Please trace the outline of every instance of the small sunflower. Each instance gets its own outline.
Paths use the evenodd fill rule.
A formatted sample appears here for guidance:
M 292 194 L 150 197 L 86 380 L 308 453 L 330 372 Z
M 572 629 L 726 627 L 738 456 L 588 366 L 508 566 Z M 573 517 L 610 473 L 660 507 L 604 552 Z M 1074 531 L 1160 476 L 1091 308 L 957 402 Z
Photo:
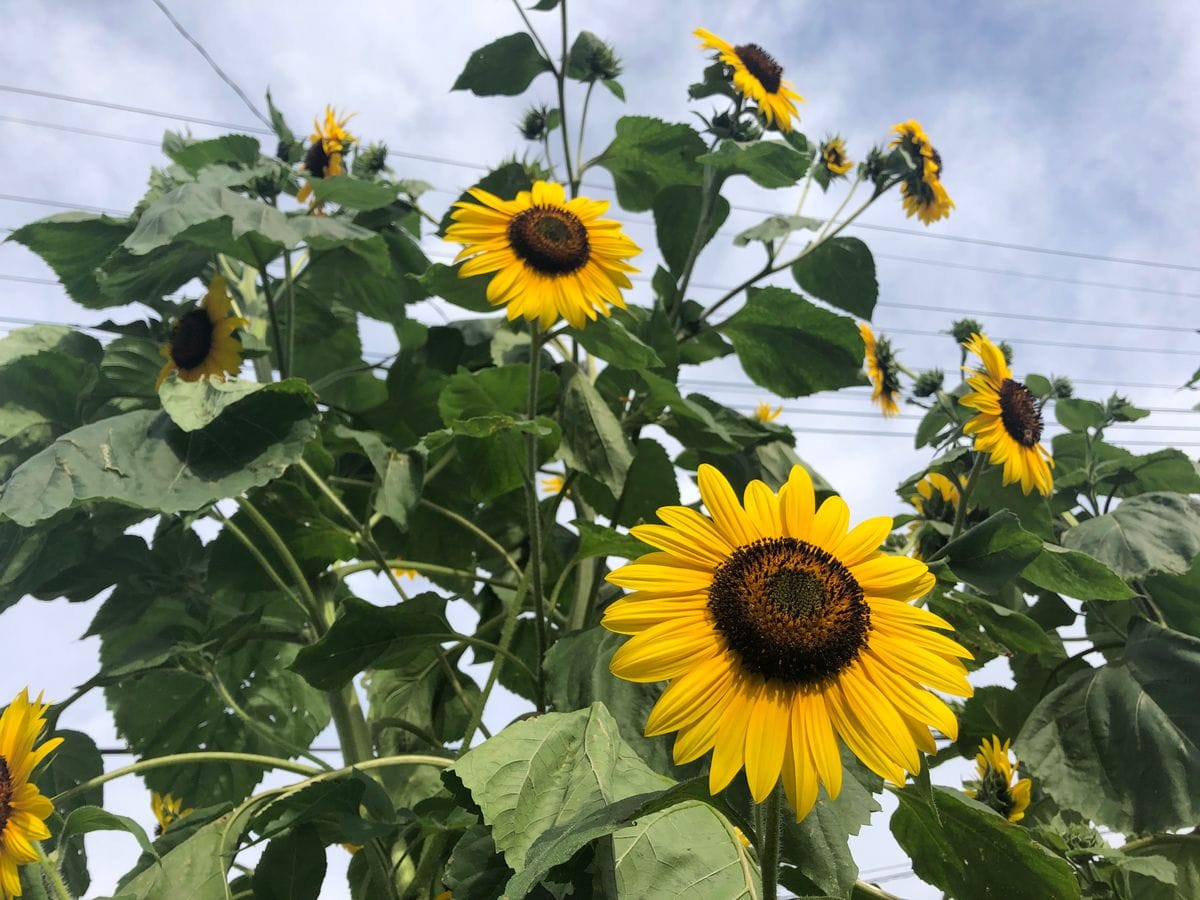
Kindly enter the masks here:
M 979 411 L 964 427 L 964 433 L 973 435 L 976 452 L 988 452 L 991 463 L 1003 466 L 1003 485 L 1018 482 L 1026 496 L 1036 487 L 1041 494 L 1048 496 L 1052 491 L 1052 457 L 1040 442 L 1044 425 L 1037 397 L 1023 383 L 1016 381 L 1001 349 L 982 334 L 976 333 L 962 345 L 982 360 L 982 369 L 963 368 L 968 373 L 967 384 L 972 390 L 959 400 L 962 405 Z
M 560 316 L 579 329 L 599 314 L 610 315 L 610 305 L 626 308 L 620 289 L 632 286 L 627 274 L 638 270 L 624 261 L 642 252 L 622 231 L 618 221 L 601 218 L 610 204 L 579 197 L 567 201 L 562 185 L 537 180 L 531 190 L 519 192 L 514 200 L 507 201 L 477 187 L 468 192 L 478 203 L 456 202 L 452 216 L 454 223 L 446 232 L 447 240 L 465 245 L 455 261 L 467 259 L 459 273 L 462 278 L 495 272 L 487 287 L 487 298 L 493 306 L 507 305 L 507 319 L 539 320 L 543 328 L 549 328 Z
M 725 477 L 712 466 L 700 465 L 697 480 L 707 516 L 688 507 L 670 506 L 658 509 L 659 524 L 636 526 L 631 533 L 658 550 L 614 571 L 607 580 L 634 592 L 608 606 L 602 623 L 611 631 L 634 636 L 614 653 L 610 668 L 617 677 L 636 682 L 670 681 L 645 724 L 648 737 L 677 731 L 673 759 L 683 765 L 713 750 L 708 787 L 715 795 L 744 767 L 754 801 L 762 802 L 780 780 L 799 821 L 812 809 L 821 782 L 833 798 L 843 784 L 838 737 L 874 772 L 898 785 L 922 766 L 918 751 L 935 752 L 930 726 L 954 736 L 958 726 L 952 710 L 926 687 L 965 697 L 972 693 L 961 658 L 971 653 L 933 629 L 952 629 L 945 620 L 910 603 L 929 591 L 935 580 L 924 563 L 877 550 L 892 529 L 891 517 L 872 518 L 850 530 L 847 503 L 835 495 L 816 508 L 811 477 L 796 465 L 778 494 L 757 479 L 748 485 L 741 504 Z
M 302 163 L 302 168 L 315 178 L 324 179 L 343 173 L 343 155 L 348 145 L 356 141 L 355 137 L 345 130 L 345 125 L 355 114 L 350 114 L 339 117 L 335 108 L 327 104 L 323 125 L 319 119 L 314 119 L 314 130 L 310 137 L 310 144 Z M 302 202 L 308 198 L 312 192 L 311 182 L 306 182 L 297 193 L 297 200 Z
M 46 725 L 44 715 L 50 704 L 43 704 L 41 695 L 31 703 L 26 690 L 22 690 L 0 716 L 0 897 L 4 900 L 21 895 L 22 891 L 18 871 L 19 866 L 36 861 L 40 857 L 33 842 L 47 839 L 52 835 L 44 822 L 53 813 L 53 805 L 29 779 L 34 769 L 63 742 L 61 738 L 51 738 L 34 748 Z
M 396 568 L 391 571 L 398 577 L 403 577 L 412 580 L 417 578 L 420 574 L 417 570 L 409 568 Z
M 891 346 L 890 340 L 884 337 L 876 338 L 870 326 L 865 323 L 860 322 L 858 326 L 865 346 L 865 366 L 872 385 L 872 401 L 879 405 L 884 417 L 892 417 L 899 414 L 898 398 L 901 385 L 899 379 L 899 365 Z
M 1030 801 L 1031 779 L 1017 779 L 1017 760 L 1010 760 L 1009 751 L 1011 740 L 1007 740 L 1002 744 L 994 734 L 991 739 L 984 738 L 976 758 L 979 783 L 975 789 L 966 791 L 968 795 L 997 811 L 1013 824 L 1023 819 Z
M 217 275 L 212 280 L 200 306 L 187 312 L 175 322 L 171 339 L 159 352 L 167 360 L 158 374 L 155 386 L 156 391 L 172 372 L 177 372 L 181 380 L 193 382 L 207 375 L 224 378 L 225 374 L 236 375 L 241 367 L 241 343 L 233 332 L 248 325 L 247 319 L 230 315 L 231 303 L 223 276 Z
M 754 412 L 754 416 L 759 422 L 768 423 L 772 422 L 778 418 L 782 411 L 782 406 L 779 405 L 772 408 L 766 401 L 759 401 Z
M 821 164 L 831 177 L 843 177 L 853 167 L 853 163 L 849 158 L 846 151 L 844 140 L 838 135 L 823 142 L 820 148 L 820 154 Z
M 907 217 L 917 216 L 920 221 L 928 225 L 948 216 L 955 205 L 942 183 L 943 161 L 919 123 L 913 119 L 892 127 L 897 136 L 890 146 L 904 149 L 913 159 L 915 166 L 904 178 L 900 188 Z
M 732 82 L 738 92 L 755 103 L 768 125 L 774 124 L 781 132 L 788 133 L 793 129 L 792 120 L 800 121 L 794 101 L 804 102 L 804 98 L 797 93 L 790 82 L 783 80 L 783 69 L 770 54 L 757 44 L 732 45 L 706 29 L 698 28 L 692 34 L 701 40 L 703 48 L 717 51 L 718 59 L 732 70 Z
M 540 486 L 543 492 L 549 494 L 558 494 L 563 490 L 564 484 L 564 478 L 560 476 L 551 476 L 540 479 Z
M 183 800 L 168 793 L 164 795 L 154 791 L 151 797 L 151 808 L 156 821 L 155 836 L 161 836 L 175 821 L 194 812 L 192 808 L 183 808 Z
M 938 472 L 930 472 L 919 480 L 916 486 L 917 494 L 910 498 L 912 504 L 922 516 L 936 518 L 938 513 L 956 509 L 960 497 L 962 485 L 961 480 L 957 484 L 945 475 Z

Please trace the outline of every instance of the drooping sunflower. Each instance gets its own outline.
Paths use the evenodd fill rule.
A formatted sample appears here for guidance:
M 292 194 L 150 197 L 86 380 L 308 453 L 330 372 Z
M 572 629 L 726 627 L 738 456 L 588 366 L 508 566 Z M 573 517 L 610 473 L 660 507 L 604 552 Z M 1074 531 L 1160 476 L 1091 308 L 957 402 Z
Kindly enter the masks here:
M 910 498 L 912 504 L 922 516 L 932 515 L 936 516 L 948 510 L 953 511 L 957 506 L 961 493 L 961 479 L 957 484 L 944 474 L 937 472 L 929 472 L 916 483 L 917 493 Z
M 1009 822 L 1016 823 L 1023 818 L 1030 801 L 1031 779 L 1018 779 L 1017 767 L 1018 763 L 1015 759 L 1010 760 L 1009 751 L 1011 739 L 1002 744 L 994 734 L 990 740 L 984 737 L 976 758 L 979 783 L 977 788 L 966 791 L 968 795 L 990 807 L 1006 817 Z
M 319 119 L 314 119 L 314 129 L 310 137 L 310 144 L 302 163 L 302 168 L 315 178 L 324 179 L 343 173 L 343 155 L 349 144 L 355 142 L 356 138 L 345 129 L 345 125 L 356 113 L 338 116 L 336 109 L 331 105 L 327 105 L 323 124 Z M 312 192 L 311 182 L 306 182 L 297 193 L 297 200 L 302 202 L 308 198 Z
M 50 704 L 43 704 L 41 695 L 31 703 L 27 691 L 23 689 L 0 716 L 0 899 L 5 900 L 22 895 L 18 866 L 37 861 L 38 853 L 32 842 L 47 839 L 52 835 L 45 823 L 53 811 L 53 805 L 30 780 L 33 770 L 62 743 L 62 738 L 51 738 L 34 747 L 46 726 L 45 713 Z
M 156 836 L 161 836 L 175 821 L 195 811 L 191 808 L 183 808 L 183 800 L 170 794 L 162 795 L 155 791 L 151 798 L 151 808 L 157 824 L 155 832 Z
M 455 260 L 466 260 L 458 275 L 465 278 L 495 272 L 487 287 L 487 298 L 493 306 L 507 305 L 507 317 L 539 321 L 546 329 L 561 316 L 578 329 L 601 314 L 610 315 L 610 306 L 626 307 L 620 290 L 632 287 L 627 274 L 638 270 L 625 261 L 642 250 L 624 234 L 618 221 L 600 218 L 608 210 L 608 202 L 579 197 L 567 201 L 561 184 L 536 180 L 530 191 L 521 191 L 509 202 L 477 187 L 467 192 L 478 202 L 457 202 L 452 215 L 454 222 L 446 231 L 446 239 L 464 245 Z
M 173 371 L 183 380 L 193 382 L 208 374 L 223 379 L 226 373 L 236 375 L 241 367 L 241 342 L 233 332 L 248 325 L 247 319 L 231 315 L 231 300 L 226 289 L 225 279 L 218 275 L 213 277 L 205 297 L 199 306 L 187 312 L 175 322 L 171 339 L 159 352 L 167 360 L 158 374 L 155 386 L 156 391 Z
M 854 166 L 847 154 L 844 139 L 839 136 L 834 136 L 821 144 L 820 149 L 821 164 L 831 177 L 842 177 Z
M 1049 496 L 1053 487 L 1051 469 L 1054 464 L 1049 452 L 1040 442 L 1044 425 L 1037 398 L 1023 383 L 1016 381 L 1001 349 L 982 334 L 976 333 L 962 345 L 984 363 L 982 369 L 964 368 L 971 391 L 960 399 L 961 404 L 979 412 L 964 425 L 965 434 L 974 435 L 975 451 L 988 453 L 991 463 L 1003 466 L 1003 485 L 1018 482 L 1026 496 L 1036 487 L 1041 494 Z
M 782 411 L 782 406 L 778 405 L 772 408 L 766 401 L 759 401 L 755 410 L 754 416 L 759 422 L 768 423 L 772 422 L 779 417 Z
M 682 505 L 659 508 L 660 524 L 636 526 L 632 534 L 658 550 L 614 571 L 607 580 L 633 592 L 608 607 L 602 623 L 611 631 L 634 636 L 612 656 L 611 672 L 634 682 L 671 681 L 645 723 L 648 737 L 676 731 L 674 761 L 685 764 L 713 750 L 708 787 L 716 794 L 744 767 L 754 801 L 763 801 L 780 780 L 799 821 L 811 810 L 821 782 L 834 798 L 843 784 L 838 737 L 874 772 L 898 785 L 922 766 L 918 750 L 935 751 L 930 725 L 951 736 L 958 730 L 954 713 L 926 687 L 965 697 L 973 693 L 961 660 L 971 653 L 933 629 L 952 629 L 942 618 L 909 603 L 930 591 L 935 579 L 922 562 L 877 551 L 892 528 L 891 517 L 871 518 L 850 530 L 848 505 L 836 495 L 815 509 L 813 480 L 797 465 L 777 494 L 759 480 L 748 484 L 741 504 L 722 473 L 702 464 L 697 479 L 708 516 Z
M 858 326 L 865 348 L 865 366 L 872 385 L 872 401 L 879 405 L 884 417 L 892 417 L 899 414 L 898 398 L 901 385 L 899 378 L 899 365 L 891 346 L 890 340 L 882 336 L 877 338 L 868 324 L 860 322 Z
M 794 101 L 804 102 L 804 98 L 796 92 L 793 85 L 782 78 L 783 69 L 770 54 L 757 44 L 732 45 L 704 28 L 697 28 L 692 34 L 701 40 L 703 48 L 717 51 L 718 59 L 731 70 L 734 88 L 742 95 L 755 103 L 761 115 L 768 125 L 774 124 L 781 132 L 788 133 L 793 129 L 793 119 L 800 121 Z
M 919 123 L 913 119 L 892 127 L 897 134 L 890 146 L 903 148 L 912 158 L 916 165 L 905 177 L 901 184 L 901 191 L 903 206 L 908 217 L 917 216 L 920 221 L 927 225 L 946 217 L 955 206 L 941 181 L 944 162 Z

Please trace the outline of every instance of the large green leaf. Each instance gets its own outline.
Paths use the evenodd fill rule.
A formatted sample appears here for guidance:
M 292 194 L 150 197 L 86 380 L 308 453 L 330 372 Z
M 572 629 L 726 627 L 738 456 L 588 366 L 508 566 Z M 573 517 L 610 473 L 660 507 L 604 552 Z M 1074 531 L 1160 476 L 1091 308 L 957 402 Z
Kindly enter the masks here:
M 622 315 L 618 313 L 610 317 L 601 317 L 575 332 L 578 341 L 589 353 L 613 365 L 629 369 L 651 368 L 661 366 L 663 362 L 652 347 L 635 335 L 626 324 Z
M 66 212 L 32 223 L 16 230 L 8 239 L 24 245 L 43 259 L 54 271 L 71 297 L 82 306 L 96 308 L 124 305 L 128 299 L 105 292 L 97 280 L 96 271 L 132 232 L 133 227 L 127 220 L 76 212 Z
M 236 829 L 228 828 L 228 814 L 204 826 L 164 855 L 159 864 L 148 866 L 132 879 L 121 886 L 115 900 L 159 900 L 170 897 L 186 897 L 190 900 L 228 900 L 225 860 L 240 836 Z
M 696 161 L 702 164 L 712 166 L 724 179 L 736 175 L 746 175 L 755 183 L 764 188 L 783 188 L 792 186 L 805 177 L 812 159 L 812 152 L 800 153 L 786 142 L 765 140 L 751 143 L 740 143 L 730 140 L 723 140 L 716 151 L 699 156 Z
M 253 878 L 255 900 L 318 900 L 325 875 L 327 862 L 324 844 L 315 825 L 304 824 L 275 839 L 271 840 L 255 868 Z
M 504 888 L 513 873 L 496 850 L 489 830 L 483 824 L 475 824 L 469 828 L 455 846 L 446 869 L 445 880 L 452 892 L 452 896 L 461 900 L 492 900 L 503 895 Z
M 1025 567 L 1042 552 L 1043 543 L 1037 536 L 1023 530 L 1014 514 L 1006 510 L 994 514 L 983 522 L 967 530 L 945 546 L 944 555 L 955 575 L 960 579 L 990 593 L 994 593 L 1017 577 Z
M 990 600 L 965 592 L 952 591 L 940 596 L 936 593 L 929 597 L 930 608 L 955 624 L 958 639 L 970 649 L 1008 655 L 1018 653 L 1063 655 L 1061 642 L 1026 614 Z
M 747 374 L 757 384 L 782 397 L 796 397 L 862 383 L 862 341 L 855 323 L 850 319 L 820 308 L 794 292 L 778 287 L 749 290 L 745 305 L 717 327 L 731 342 Z
M 523 93 L 539 74 L 552 69 L 550 62 L 540 53 L 528 33 L 518 32 L 498 39 L 472 53 L 464 69 L 453 85 L 452 90 L 469 90 L 478 96 L 514 96 Z
M 1200 679 L 1200 639 L 1172 631 L 1145 620 L 1134 619 L 1123 659 L 1098 669 L 1081 672 L 1045 697 L 1028 718 L 1015 745 L 1046 791 L 1062 806 L 1079 811 L 1090 819 L 1123 831 L 1158 831 L 1194 825 L 1200 818 L 1200 718 L 1196 715 L 1195 686 Z
M 801 257 L 792 267 L 792 273 L 798 285 L 810 294 L 858 317 L 870 319 L 878 297 L 878 284 L 873 256 L 865 243 L 856 238 L 837 237 L 823 242 L 810 252 Z
M 126 413 L 70 431 L 20 466 L 3 486 L 0 502 L 0 513 L 26 527 L 87 500 L 106 499 L 136 507 L 167 512 L 194 510 L 274 479 L 296 460 L 315 431 L 313 393 L 301 381 L 291 380 L 268 385 L 228 405 L 207 427 L 186 434 L 166 414 L 145 410 Z
M 1174 867 L 1174 881 L 1170 882 L 1149 872 L 1125 865 L 1120 867 L 1116 876 L 1122 891 L 1121 896 L 1130 900 L 1193 900 L 1200 895 L 1200 835 L 1188 834 L 1155 836 L 1153 843 L 1133 851 L 1125 859 L 1126 864 L 1130 859 L 1146 862 L 1161 860 Z
M 802 229 L 816 231 L 824 224 L 823 220 L 809 217 L 786 215 L 772 215 L 760 223 L 737 234 L 733 242 L 735 246 L 745 246 L 754 240 L 769 243 L 788 237 L 791 233 Z
M 585 473 L 605 485 L 616 496 L 620 495 L 633 459 L 633 450 L 616 416 L 584 373 L 568 362 L 562 365 L 562 390 L 559 419 L 562 429 L 561 453 L 568 466 Z
M 657 240 L 664 259 L 672 273 L 679 275 L 683 270 L 691 253 L 702 210 L 702 188 L 695 185 L 678 184 L 665 187 L 653 198 L 653 210 Z M 727 200 L 718 194 L 710 200 L 710 208 L 707 212 L 704 232 L 699 246 L 694 249 L 698 254 L 712 239 L 729 215 L 730 206 Z
M 313 195 L 318 202 L 329 202 L 359 210 L 373 210 L 383 208 L 394 202 L 399 194 L 399 186 L 393 183 L 360 179 L 344 173 L 330 178 L 312 179 Z
M 702 168 L 696 159 L 706 151 L 703 139 L 688 125 L 667 123 L 653 117 L 627 116 L 617 120 L 615 138 L 595 162 L 609 171 L 613 178 L 618 201 L 623 208 L 632 211 L 645 211 L 650 209 L 658 192 L 669 185 L 700 185 L 702 178 Z
M 1200 562 L 1194 561 L 1187 573 L 1180 575 L 1155 574 L 1145 578 L 1144 585 L 1159 612 L 1163 615 L 1170 627 L 1200 638 L 1200 604 L 1195 601 L 1200 595 Z
M 256 164 L 260 157 L 260 145 L 256 138 L 242 134 L 230 134 L 206 140 L 188 138 L 169 131 L 164 134 L 163 145 L 164 154 L 181 166 L 190 174 L 195 175 L 208 166 L 220 164 L 248 167 Z
M 1039 587 L 1073 598 L 1083 600 L 1124 600 L 1134 595 L 1133 590 L 1104 564 L 1088 554 L 1070 550 L 1054 544 L 1045 543 L 1041 553 L 1023 570 L 1022 577 Z
M 998 896 L 1036 900 L 1073 900 L 1082 896 L 1071 865 L 1035 842 L 1026 829 L 1011 824 L 989 808 L 954 790 L 929 785 L 927 775 L 896 793 L 900 805 L 891 820 L 891 830 L 898 843 L 911 858 L 915 874 L 940 888 L 956 900 L 995 900 Z
M 1192 561 L 1200 552 L 1200 501 L 1184 494 L 1153 491 L 1124 500 L 1113 512 L 1085 521 L 1065 533 L 1063 543 L 1066 547 L 1094 556 L 1122 578 L 1138 578 L 1154 572 L 1181 574 L 1187 571 Z

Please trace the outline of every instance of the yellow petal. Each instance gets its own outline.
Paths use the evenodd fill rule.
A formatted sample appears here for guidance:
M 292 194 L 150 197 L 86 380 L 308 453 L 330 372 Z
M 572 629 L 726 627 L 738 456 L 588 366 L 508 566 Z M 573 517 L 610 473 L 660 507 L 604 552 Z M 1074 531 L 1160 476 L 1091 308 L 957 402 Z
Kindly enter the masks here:
M 787 482 L 781 489 L 780 498 L 784 535 L 803 540 L 808 540 L 814 515 L 815 503 L 815 495 L 812 480 L 808 473 L 802 466 L 797 465 L 792 468 Z
M 716 527 L 734 547 L 751 544 L 762 536 L 738 501 L 727 479 L 713 465 L 701 464 L 698 471 L 698 483 L 702 499 L 713 520 Z
M 681 628 L 677 622 L 669 621 L 645 630 L 620 647 L 614 654 L 610 663 L 610 670 L 617 677 L 636 682 L 651 682 L 670 679 L 711 658 L 721 650 L 712 628 L 699 626 Z
M 849 520 L 849 507 L 841 497 L 835 495 L 826 499 L 815 515 L 810 533 L 807 541 L 830 552 L 846 537 Z
M 748 484 L 744 494 L 745 510 L 764 537 L 776 538 L 783 536 L 779 500 L 776 494 L 761 480 L 753 480 Z
M 747 779 L 752 796 L 756 803 L 762 803 L 770 793 L 779 779 L 790 728 L 790 705 L 785 691 L 775 684 L 767 684 L 764 689 L 756 696 L 747 727 L 745 751 L 745 763 Z
M 758 684 L 747 679 L 735 683 L 727 698 L 727 705 L 718 727 L 714 750 L 710 766 L 709 781 L 710 793 L 714 795 L 723 790 L 743 766 L 745 757 L 746 733 L 752 708 L 759 692 L 765 687 L 759 679 Z

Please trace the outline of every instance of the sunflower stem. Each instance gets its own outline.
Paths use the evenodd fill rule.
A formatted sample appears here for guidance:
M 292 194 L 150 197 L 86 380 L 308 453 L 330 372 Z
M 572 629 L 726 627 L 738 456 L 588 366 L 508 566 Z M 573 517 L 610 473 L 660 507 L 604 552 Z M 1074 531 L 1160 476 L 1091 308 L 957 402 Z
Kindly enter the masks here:
M 251 501 L 244 495 L 238 498 L 238 502 L 242 509 L 268 540 L 272 547 L 277 553 L 295 582 L 311 620 L 320 634 L 325 632 L 325 624 L 320 614 L 320 608 L 316 598 L 296 559 L 280 535 Z
M 266 263 L 256 253 L 256 259 L 261 278 L 261 282 L 270 320 L 274 347 L 281 378 L 288 378 L 290 360 L 285 358 L 285 350 L 273 291 L 271 285 Z
M 965 524 L 969 498 L 977 483 L 986 463 L 986 458 L 984 452 L 977 452 L 967 481 L 960 495 L 954 523 L 949 540 L 952 541 L 959 536 L 963 529 Z
M 308 621 L 312 616 L 312 612 L 301 598 L 283 579 L 271 563 L 241 528 L 215 506 L 210 510 L 222 522 L 225 529 L 241 543 L 273 582 L 298 608 Z
M 541 567 L 542 547 L 541 519 L 537 494 L 538 451 L 536 435 L 528 432 L 525 436 L 526 452 L 525 493 L 530 542 L 530 561 L 529 568 L 534 610 L 537 660 L 536 669 L 536 696 L 538 713 L 546 712 L 544 688 L 544 670 L 543 666 L 547 640 Z M 541 336 L 540 323 L 533 321 L 530 326 L 531 339 L 527 412 L 527 418 L 531 423 L 537 417 L 541 348 Z
M 671 307 L 667 310 L 669 320 L 678 327 L 682 324 L 682 312 L 687 290 L 700 252 L 705 241 L 705 236 L 713 204 L 714 195 L 720 191 L 721 182 L 716 176 L 716 170 L 709 164 L 705 164 L 703 170 L 701 204 L 697 224 L 675 295 L 672 299 Z
M 856 192 L 858 187 L 862 182 L 862 178 L 858 178 L 851 186 L 840 205 L 828 219 L 817 236 L 816 242 L 821 242 L 825 239 L 825 235 L 833 226 L 837 218 L 845 209 Z M 839 231 L 872 202 L 876 198 L 872 197 L 849 219 L 838 229 Z
M 294 367 L 295 330 L 296 315 L 293 284 L 293 271 L 290 251 L 285 249 L 284 254 L 285 284 L 286 332 L 287 349 L 286 358 L 288 365 L 288 374 L 291 374 Z
M 595 81 L 589 81 L 587 87 L 584 100 L 581 111 L 581 117 L 578 132 L 576 155 L 576 161 L 583 161 L 583 152 L 586 122 L 590 101 L 594 89 Z M 583 168 L 581 167 L 579 174 L 580 179 L 582 178 Z
M 38 860 L 45 880 L 53 890 L 54 896 L 60 900 L 73 900 L 73 896 L 68 889 L 57 867 L 47 854 L 40 841 L 32 841 L 38 855 Z
M 519 578 L 523 575 L 522 571 L 512 556 L 507 552 L 503 546 L 484 530 L 467 518 L 453 511 L 426 499 L 422 498 L 418 504 L 453 521 L 472 533 L 499 553 L 511 570 Z
M 565 90 L 566 73 L 568 62 L 568 0 L 561 0 L 559 5 L 562 52 L 561 62 L 555 74 L 559 107 L 565 168 L 570 189 L 570 195 L 573 199 L 578 193 L 579 183 L 575 174 L 571 156 L 568 123 L 566 113 Z
M 497 579 L 480 576 L 468 570 L 459 569 L 421 561 L 395 558 L 386 560 L 382 563 L 374 560 L 357 562 L 337 567 L 332 571 L 341 579 L 358 572 L 388 569 L 411 569 L 423 574 L 440 575 L 465 578 L 473 582 L 508 589 L 514 587 L 511 583 Z
M 462 748 L 464 752 L 469 749 L 476 732 L 482 730 L 486 737 L 487 732 L 482 723 L 482 716 L 493 689 L 498 680 L 501 669 L 514 639 L 519 616 L 530 581 L 528 576 L 532 565 L 532 560 L 517 587 L 515 595 L 510 603 L 505 604 L 504 619 L 498 644 L 498 648 L 503 650 L 505 655 L 497 655 L 492 664 L 476 710 L 472 716 L 464 733 Z
M 777 783 L 763 805 L 762 825 L 757 834 L 759 845 L 758 849 L 762 876 L 763 900 L 776 900 L 779 869 L 779 859 L 783 803 L 781 799 L 782 787 Z

